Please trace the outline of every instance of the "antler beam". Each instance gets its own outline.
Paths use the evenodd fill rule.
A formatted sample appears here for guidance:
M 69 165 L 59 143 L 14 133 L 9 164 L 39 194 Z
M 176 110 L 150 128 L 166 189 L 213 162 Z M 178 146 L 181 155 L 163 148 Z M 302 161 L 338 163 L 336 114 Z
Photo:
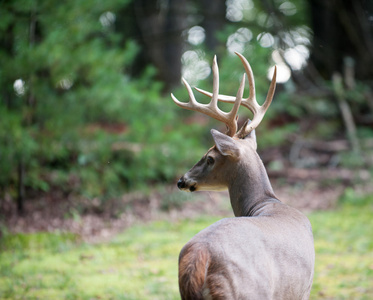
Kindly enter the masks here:
M 188 92 L 189 96 L 189 102 L 180 102 L 172 93 L 171 96 L 175 103 L 182 108 L 195 111 L 200 112 L 213 118 L 226 124 L 228 130 L 227 135 L 231 136 L 231 137 L 235 135 L 237 130 L 237 120 L 236 116 L 240 105 L 242 100 L 244 88 L 245 80 L 245 74 L 243 77 L 240 84 L 236 97 L 229 97 L 229 102 L 234 104 L 234 105 L 230 112 L 225 112 L 219 109 L 217 104 L 219 99 L 219 74 L 216 56 L 214 56 L 213 64 L 212 68 L 213 74 L 213 92 L 207 94 L 211 99 L 210 104 L 202 104 L 197 102 L 190 86 L 187 81 L 183 78 L 182 80 Z
M 246 59 L 241 53 L 235 52 L 235 54 L 239 57 L 243 64 L 248 78 L 250 91 L 249 97 L 241 100 L 241 105 L 249 109 L 253 114 L 253 118 L 252 122 L 248 123 L 245 129 L 246 135 L 258 126 L 264 117 L 265 113 L 272 101 L 275 90 L 276 84 L 276 76 L 277 70 L 275 65 L 274 72 L 265 102 L 261 105 L 259 105 L 256 99 L 255 86 L 254 78 L 252 70 L 250 65 Z M 222 95 L 218 95 L 218 100 L 224 102 L 231 103 L 235 103 L 235 98 L 231 96 Z M 212 97 L 213 93 L 208 92 L 198 88 L 196 88 L 197 91 L 207 96 Z M 216 95 L 213 96 L 216 97 Z

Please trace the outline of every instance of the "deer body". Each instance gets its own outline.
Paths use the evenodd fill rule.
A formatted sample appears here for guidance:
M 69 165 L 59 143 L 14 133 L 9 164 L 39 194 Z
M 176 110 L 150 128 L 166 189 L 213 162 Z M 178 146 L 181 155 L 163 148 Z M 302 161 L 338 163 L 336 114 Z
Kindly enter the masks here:
M 304 248 L 312 244 L 309 227 L 302 216 L 293 214 L 287 218 L 278 216 L 279 213 L 294 213 L 285 208 L 279 209 L 275 204 L 272 210 L 263 211 L 264 215 L 259 214 L 255 217 L 244 217 L 224 219 L 203 230 L 185 245 L 180 255 L 179 266 L 181 299 L 256 299 L 260 300 L 271 299 L 308 299 L 312 285 L 313 271 L 313 252 L 305 253 Z M 197 264 L 198 260 L 193 257 L 191 253 L 205 256 L 206 260 L 201 263 Z M 190 283 L 191 277 L 195 280 L 199 275 L 201 280 Z M 299 227 L 299 222 L 304 223 Z
M 246 122 L 239 132 L 235 133 L 236 125 L 229 128 L 227 136 L 215 130 L 211 131 L 215 144 L 190 171 L 179 180 L 178 187 L 186 191 L 221 190 L 228 189 L 235 218 L 227 218 L 219 221 L 203 230 L 192 238 L 182 249 L 179 258 L 179 288 L 182 299 L 308 299 L 312 285 L 314 264 L 314 249 L 311 225 L 306 216 L 297 210 L 282 203 L 274 194 L 264 166 L 256 151 L 256 138 L 254 129 L 260 122 L 265 110 L 261 116 L 255 115 L 262 108 L 251 102 L 252 93 L 248 99 L 243 100 L 254 114 L 253 122 Z M 215 82 L 216 70 L 214 76 L 214 90 L 212 94 L 201 91 L 212 98 L 212 102 L 218 100 L 228 100 L 235 103 L 234 111 L 241 104 L 243 89 L 243 79 L 236 99 L 218 95 Z M 238 54 L 243 62 L 249 78 L 250 91 L 254 90 L 251 69 L 246 60 Z M 274 80 L 272 80 L 269 103 L 265 102 L 262 107 L 268 107 L 274 92 Z M 198 105 L 190 94 L 194 111 Z M 230 126 L 236 114 L 232 114 L 233 119 L 223 121 Z

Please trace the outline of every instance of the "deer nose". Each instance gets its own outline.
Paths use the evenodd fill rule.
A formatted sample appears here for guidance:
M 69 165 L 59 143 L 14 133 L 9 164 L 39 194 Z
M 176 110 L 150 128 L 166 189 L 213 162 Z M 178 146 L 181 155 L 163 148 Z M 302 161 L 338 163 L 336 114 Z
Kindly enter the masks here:
M 186 185 L 183 177 L 181 177 L 177 183 L 177 187 L 180 189 L 185 188 Z

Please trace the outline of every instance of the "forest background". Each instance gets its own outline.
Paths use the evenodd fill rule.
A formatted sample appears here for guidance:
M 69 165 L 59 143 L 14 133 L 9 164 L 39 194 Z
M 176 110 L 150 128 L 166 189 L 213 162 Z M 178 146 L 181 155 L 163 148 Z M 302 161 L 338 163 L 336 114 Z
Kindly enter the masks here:
M 212 142 L 208 129 L 215 128 L 224 131 L 224 127 L 213 120 L 178 108 L 169 97 L 171 91 L 180 99 L 187 99 L 187 93 L 181 83 L 182 76 L 192 85 L 211 91 L 211 65 L 214 54 L 218 57 L 221 93 L 235 95 L 244 70 L 234 51 L 242 53 L 251 64 L 255 76 L 258 102 L 262 103 L 266 95 L 274 65 L 278 68 L 277 88 L 274 100 L 261 125 L 257 130 L 259 152 L 278 191 L 290 203 L 306 211 L 334 209 L 340 199 L 354 203 L 373 194 L 371 183 L 373 157 L 373 2 L 368 0 L 264 0 L 191 1 L 183 0 L 111 0 L 103 1 L 69 0 L 63 1 L 1 0 L 0 5 L 0 232 L 3 237 L 26 232 L 74 232 L 87 241 L 99 241 L 132 225 L 150 220 L 160 212 L 168 216 L 181 215 L 185 208 L 213 210 L 218 198 L 215 194 L 201 196 L 204 204 L 197 205 L 193 197 L 181 194 L 173 187 L 178 178 L 199 159 Z M 251 117 L 250 112 L 240 109 L 240 123 Z M 220 105 L 224 109 L 229 109 L 229 105 Z M 209 101 L 201 96 L 200 101 Z

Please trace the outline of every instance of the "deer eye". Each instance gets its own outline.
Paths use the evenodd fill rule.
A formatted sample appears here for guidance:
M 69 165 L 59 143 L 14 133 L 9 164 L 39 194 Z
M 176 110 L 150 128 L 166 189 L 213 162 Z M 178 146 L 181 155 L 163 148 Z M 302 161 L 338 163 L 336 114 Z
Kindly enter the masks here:
M 206 160 L 208 166 L 209 165 L 213 165 L 215 161 L 213 157 L 209 156 L 208 156 Z

